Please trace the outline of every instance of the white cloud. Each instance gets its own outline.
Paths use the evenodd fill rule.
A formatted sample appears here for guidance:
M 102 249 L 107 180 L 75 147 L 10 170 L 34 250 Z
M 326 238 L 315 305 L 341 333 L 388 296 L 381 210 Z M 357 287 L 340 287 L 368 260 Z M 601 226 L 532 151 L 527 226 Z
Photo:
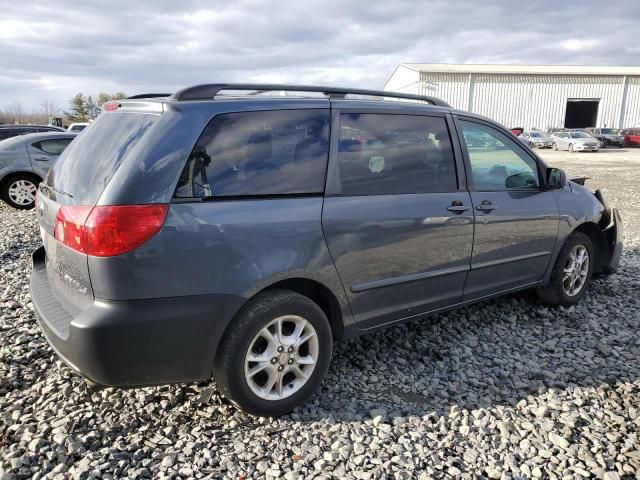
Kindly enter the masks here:
M 605 10 L 597 0 L 583 0 L 579 8 L 553 0 L 517 4 L 509 0 L 463 1 L 313 0 L 302 2 L 254 0 L 215 2 L 200 0 L 152 0 L 81 3 L 70 0 L 44 0 L 18 4 L 12 0 L 0 0 L 0 59 L 0 108 L 16 100 L 28 108 L 36 108 L 44 96 L 66 106 L 70 97 L 78 92 L 123 91 L 133 94 L 147 91 L 171 91 L 196 82 L 253 81 L 312 83 L 381 88 L 399 62 L 502 63 L 637 65 L 638 55 L 635 39 L 640 11 L 640 2 L 609 1 Z

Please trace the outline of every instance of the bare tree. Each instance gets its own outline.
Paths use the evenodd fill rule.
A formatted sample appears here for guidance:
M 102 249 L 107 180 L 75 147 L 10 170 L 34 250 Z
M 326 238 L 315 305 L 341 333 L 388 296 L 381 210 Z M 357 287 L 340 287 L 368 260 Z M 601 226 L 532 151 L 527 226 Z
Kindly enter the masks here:
M 21 123 L 22 119 L 23 119 L 24 113 L 23 109 L 20 103 L 15 101 L 9 105 L 5 110 L 5 112 L 8 116 L 11 123 Z
M 48 99 L 43 99 L 40 104 L 47 118 L 53 117 L 61 111 L 60 107 L 52 100 Z

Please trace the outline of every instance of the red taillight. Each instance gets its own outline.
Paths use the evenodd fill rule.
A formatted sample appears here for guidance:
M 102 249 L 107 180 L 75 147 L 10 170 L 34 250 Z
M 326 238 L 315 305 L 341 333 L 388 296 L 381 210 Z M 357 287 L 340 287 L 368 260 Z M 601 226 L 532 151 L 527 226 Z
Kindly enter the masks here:
M 61 206 L 56 217 L 55 238 L 71 248 L 85 254 L 102 257 L 119 255 L 135 249 L 148 240 L 160 230 L 164 223 L 168 209 L 168 205 L 129 205 L 125 206 Z
M 105 102 L 102 106 L 102 108 L 106 111 L 112 111 L 117 110 L 120 106 L 121 105 L 117 102 Z
M 86 253 L 85 237 L 84 232 L 84 226 L 87 219 L 93 208 L 90 206 L 61 206 L 57 213 L 55 224 L 54 236 L 57 240 L 71 248 L 80 252 Z

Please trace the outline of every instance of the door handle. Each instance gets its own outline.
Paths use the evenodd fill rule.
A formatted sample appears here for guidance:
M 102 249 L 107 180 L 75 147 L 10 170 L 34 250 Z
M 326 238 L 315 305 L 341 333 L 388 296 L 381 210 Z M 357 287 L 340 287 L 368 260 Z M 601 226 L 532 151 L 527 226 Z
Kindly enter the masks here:
M 34 160 L 41 162 L 49 161 L 51 159 L 39 157 L 35 157 L 37 158 L 34 158 Z
M 448 209 L 446 210 L 457 213 L 461 213 L 470 210 L 471 207 L 464 205 L 452 205 L 446 208 Z
M 485 200 L 481 204 L 476 206 L 476 210 L 483 211 L 491 211 L 496 209 L 497 207 L 490 202 Z

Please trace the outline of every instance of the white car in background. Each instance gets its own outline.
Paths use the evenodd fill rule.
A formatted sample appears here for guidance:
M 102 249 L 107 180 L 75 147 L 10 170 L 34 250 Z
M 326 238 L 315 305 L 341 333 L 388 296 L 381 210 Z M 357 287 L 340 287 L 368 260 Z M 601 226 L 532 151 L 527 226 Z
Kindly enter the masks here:
M 88 126 L 91 124 L 89 123 L 71 123 L 67 129 L 67 131 L 75 132 L 79 132 L 83 130 Z
M 528 144 L 531 148 L 552 148 L 553 140 L 548 134 L 543 132 L 537 131 L 524 131 L 520 137 L 524 143 Z
M 552 145 L 554 150 L 568 150 L 573 152 L 584 151 L 598 152 L 600 144 L 598 140 L 585 132 L 579 131 L 561 131 L 559 132 L 555 132 L 551 137 L 553 142 Z

